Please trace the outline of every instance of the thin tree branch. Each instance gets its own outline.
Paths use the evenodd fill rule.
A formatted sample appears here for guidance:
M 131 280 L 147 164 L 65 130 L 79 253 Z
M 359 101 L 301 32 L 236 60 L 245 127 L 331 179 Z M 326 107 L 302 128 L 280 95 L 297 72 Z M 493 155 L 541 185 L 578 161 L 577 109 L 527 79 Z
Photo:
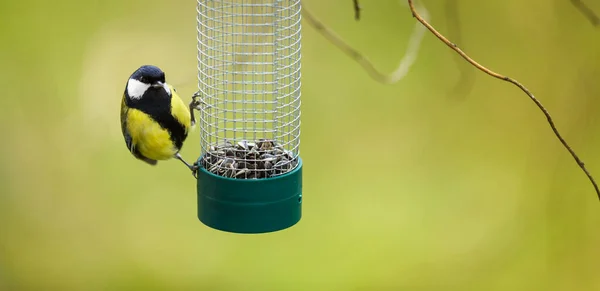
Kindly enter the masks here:
M 600 18 L 595 14 L 593 10 L 580 0 L 571 0 L 571 2 L 588 20 L 593 26 L 597 26 L 600 25 Z
M 459 55 L 454 55 L 460 74 L 459 79 L 451 92 L 456 96 L 465 96 L 469 94 L 473 88 L 474 78 L 474 68 L 469 64 L 464 62 Z M 446 18 L 448 25 L 448 31 L 450 36 L 454 39 L 456 43 L 462 44 L 463 42 L 462 38 L 460 17 L 459 17 L 457 0 L 446 0 Z
M 353 6 L 355 14 L 355 20 L 360 20 L 360 16 L 361 8 L 358 0 L 353 0 Z
M 526 88 L 521 84 L 515 80 L 506 76 L 494 72 L 481 65 L 471 58 L 453 43 L 447 39 L 430 25 L 429 23 L 418 14 L 412 0 L 408 0 L 408 3 L 413 16 L 429 30 L 439 39 L 465 59 L 467 61 L 481 71 L 495 78 L 511 83 L 521 89 L 537 106 L 545 116 L 555 135 L 566 149 L 567 149 L 573 158 L 589 179 L 593 186 L 600 201 L 600 190 L 594 179 L 585 167 L 585 165 L 560 134 L 555 125 L 549 113 L 539 100 Z
M 410 38 L 408 48 L 406 52 L 396 68 L 391 74 L 385 74 L 381 72 L 372 64 L 370 60 L 347 43 L 315 17 L 313 13 L 303 4 L 302 13 L 303 18 L 318 32 L 347 55 L 360 64 L 374 80 L 384 84 L 392 84 L 398 82 L 406 76 L 411 66 L 416 60 L 421 42 L 425 34 L 426 29 L 417 22 Z M 428 11 L 421 5 L 419 8 L 422 12 L 424 18 L 429 19 Z

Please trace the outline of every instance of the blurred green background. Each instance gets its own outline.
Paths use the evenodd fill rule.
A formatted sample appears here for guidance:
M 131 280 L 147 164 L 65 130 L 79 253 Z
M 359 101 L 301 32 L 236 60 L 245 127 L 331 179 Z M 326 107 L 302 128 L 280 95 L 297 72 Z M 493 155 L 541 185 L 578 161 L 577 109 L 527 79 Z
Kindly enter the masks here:
M 119 126 L 119 103 L 126 79 L 139 65 L 148 63 L 160 66 L 187 101 L 195 89 L 196 63 L 195 1 L 59 1 L 0 1 L 0 124 L 2 128 L 0 162 L 0 290 L 600 290 L 600 205 L 587 179 L 555 138 L 542 114 L 518 88 L 475 71 L 471 90 L 453 91 L 462 71 L 453 52 L 427 32 L 416 63 L 407 77 L 394 85 L 377 84 L 355 63 L 303 22 L 303 117 L 301 153 L 305 163 L 303 219 L 297 226 L 277 233 L 250 236 L 230 234 L 208 229 L 196 219 L 195 182 L 179 161 L 167 161 L 153 168 L 133 159 L 124 146 Z M 462 41 L 457 44 L 482 64 L 522 81 L 546 106 L 567 140 L 600 180 L 600 33 L 567 0 L 495 1 L 468 0 L 458 3 L 460 37 L 444 1 L 425 1 L 437 30 Z M 390 72 L 402 55 L 415 22 L 406 6 L 397 1 L 363 1 L 363 19 L 355 23 L 350 0 L 306 1 L 306 7 L 382 69 Z M 198 157 L 199 137 L 193 134 L 181 153 L 189 160 Z

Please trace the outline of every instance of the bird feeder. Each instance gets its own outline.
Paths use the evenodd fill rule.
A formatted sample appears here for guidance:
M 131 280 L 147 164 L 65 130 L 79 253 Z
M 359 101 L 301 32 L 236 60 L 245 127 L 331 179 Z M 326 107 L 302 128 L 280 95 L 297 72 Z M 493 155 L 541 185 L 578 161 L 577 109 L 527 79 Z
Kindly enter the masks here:
M 199 221 L 212 228 L 233 233 L 263 233 L 281 230 L 292 226 L 300 220 L 302 201 L 302 161 L 299 156 L 300 134 L 300 118 L 301 4 L 299 0 L 197 0 L 198 95 L 205 105 L 199 108 L 199 118 L 201 154 L 197 162 L 199 168 L 197 174 L 198 215 Z

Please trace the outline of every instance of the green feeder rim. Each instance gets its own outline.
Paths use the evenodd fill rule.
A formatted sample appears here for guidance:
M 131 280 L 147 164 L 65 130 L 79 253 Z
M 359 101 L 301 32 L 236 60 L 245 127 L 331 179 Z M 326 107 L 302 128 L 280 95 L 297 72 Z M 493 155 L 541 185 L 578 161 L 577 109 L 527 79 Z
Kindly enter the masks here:
M 201 222 L 212 228 L 228 232 L 239 233 L 264 233 L 282 230 L 293 226 L 301 219 L 302 197 L 302 160 L 298 157 L 298 165 L 291 171 L 276 177 L 260 179 L 237 179 L 220 176 L 212 173 L 203 167 L 199 166 L 197 183 L 198 205 L 198 217 Z

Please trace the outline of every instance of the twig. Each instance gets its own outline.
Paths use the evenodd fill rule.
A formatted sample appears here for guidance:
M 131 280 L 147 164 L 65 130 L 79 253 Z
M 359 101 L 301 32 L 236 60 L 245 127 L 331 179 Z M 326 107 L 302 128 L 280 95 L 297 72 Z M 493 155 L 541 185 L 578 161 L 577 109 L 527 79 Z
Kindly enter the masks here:
M 353 6 L 355 14 L 355 20 L 360 20 L 360 16 L 361 8 L 359 4 L 358 0 L 353 0 Z
M 495 78 L 506 81 L 513 84 L 522 90 L 537 106 L 545 116 L 555 135 L 566 149 L 568 150 L 571 155 L 589 179 L 593 186 L 599 199 L 600 199 L 600 190 L 594 179 L 587 170 L 584 164 L 560 134 L 557 129 L 549 113 L 539 100 L 536 99 L 532 93 L 521 84 L 515 80 L 506 76 L 504 76 L 490 70 L 476 62 L 454 44 L 436 30 L 425 20 L 417 13 L 412 0 L 408 0 L 408 3 L 413 16 L 429 30 L 439 39 L 465 59 L 467 61 L 481 71 Z
M 344 41 L 331 30 L 315 17 L 313 13 L 303 4 L 302 13 L 303 18 L 324 37 L 350 57 L 361 65 L 373 79 L 384 84 L 392 84 L 398 82 L 406 76 L 411 66 L 416 60 L 421 42 L 425 34 L 426 29 L 417 22 L 409 41 L 408 49 L 396 68 L 392 73 L 388 74 L 381 73 L 366 57 Z M 425 18 L 429 18 L 428 12 L 421 4 L 420 9 Z
M 586 17 L 593 26 L 597 26 L 600 25 L 600 18 L 595 14 L 593 10 L 589 8 L 586 4 L 579 0 L 571 0 L 571 3 Z
M 474 78 L 474 68 L 469 64 L 464 62 L 459 55 L 454 55 L 457 66 L 460 72 L 460 76 L 451 93 L 460 96 L 465 96 L 469 94 L 473 88 Z M 446 19 L 448 23 L 448 34 L 454 39 L 456 43 L 462 44 L 463 43 L 462 39 L 461 26 L 458 10 L 458 0 L 446 0 Z

